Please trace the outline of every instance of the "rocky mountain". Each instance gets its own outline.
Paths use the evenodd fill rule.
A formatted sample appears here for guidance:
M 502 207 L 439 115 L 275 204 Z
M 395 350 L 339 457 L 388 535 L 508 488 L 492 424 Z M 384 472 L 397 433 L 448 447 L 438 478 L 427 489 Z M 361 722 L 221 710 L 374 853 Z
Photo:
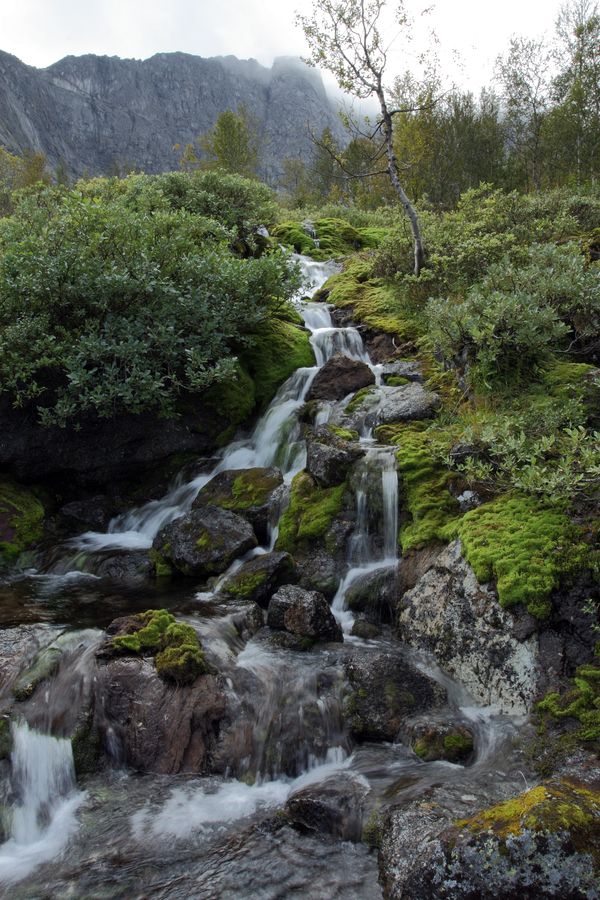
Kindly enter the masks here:
M 327 125 L 338 135 L 342 129 L 333 104 L 326 94 L 320 75 L 296 58 L 280 57 L 269 70 L 254 60 L 240 60 L 233 56 L 204 58 L 182 53 L 162 53 L 145 60 L 90 55 L 67 57 L 43 70 L 28 66 L 15 57 L 0 50 L 0 144 L 13 153 L 29 148 L 45 152 L 52 167 L 62 161 L 71 174 L 104 174 L 134 166 L 152 174 L 178 167 L 174 144 L 185 144 L 210 129 L 221 111 L 243 104 L 257 122 L 263 139 L 261 176 L 276 183 L 284 157 L 310 158 L 312 147 L 308 126 L 318 133 Z

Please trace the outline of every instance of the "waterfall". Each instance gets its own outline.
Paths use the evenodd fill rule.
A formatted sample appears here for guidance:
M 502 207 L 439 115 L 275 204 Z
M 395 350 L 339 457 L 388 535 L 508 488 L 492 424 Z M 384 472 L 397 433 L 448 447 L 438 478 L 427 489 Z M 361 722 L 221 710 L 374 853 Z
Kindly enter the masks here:
M 57 738 L 31 730 L 26 723 L 12 724 L 13 749 L 11 756 L 11 788 L 16 799 L 10 824 L 10 838 L 0 849 L 0 883 L 12 883 L 24 877 L 41 863 L 56 858 L 65 847 L 77 824 L 75 814 L 85 796 L 75 790 L 75 775 L 71 740 Z
M 393 450 L 378 450 L 381 469 L 383 512 L 383 540 L 384 560 L 393 562 L 397 561 L 398 533 L 398 476 L 397 476 L 395 455 Z

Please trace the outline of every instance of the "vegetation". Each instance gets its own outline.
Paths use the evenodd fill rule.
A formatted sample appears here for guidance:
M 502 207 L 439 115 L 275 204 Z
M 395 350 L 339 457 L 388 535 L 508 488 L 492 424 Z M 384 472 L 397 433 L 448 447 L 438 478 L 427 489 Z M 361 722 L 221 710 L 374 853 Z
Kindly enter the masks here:
M 299 548 L 306 548 L 325 537 L 328 530 L 343 507 L 346 483 L 328 488 L 319 488 L 308 473 L 300 472 L 292 481 L 289 504 L 280 521 L 276 548 L 292 553 Z
M 195 144 L 186 144 L 179 163 L 184 171 L 192 171 L 199 168 L 212 168 L 247 177 L 255 177 L 260 161 L 260 139 L 256 125 L 242 104 L 235 112 L 228 108 L 218 116 L 214 126 L 209 132 L 197 138 Z
M 16 560 L 21 553 L 32 548 L 43 537 L 45 512 L 42 504 L 38 498 L 28 490 L 11 482 L 0 481 L 0 570 L 7 564 Z
M 139 627 L 130 633 L 118 636 L 112 639 L 112 645 L 115 650 L 126 653 L 154 656 L 157 673 L 163 678 L 181 685 L 188 684 L 207 671 L 203 653 L 197 634 L 192 626 L 177 622 L 171 614 L 163 610 L 150 610 L 132 617 Z

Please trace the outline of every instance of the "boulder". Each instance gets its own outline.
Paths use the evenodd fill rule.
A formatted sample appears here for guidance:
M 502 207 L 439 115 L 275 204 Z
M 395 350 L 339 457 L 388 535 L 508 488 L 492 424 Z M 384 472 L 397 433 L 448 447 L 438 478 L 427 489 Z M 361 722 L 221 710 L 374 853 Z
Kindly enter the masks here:
M 400 652 L 395 650 L 358 651 L 346 661 L 345 668 L 348 684 L 348 690 L 344 703 L 344 715 L 354 736 L 360 740 L 395 741 L 405 719 L 423 711 L 443 705 L 446 699 L 446 692 L 435 681 L 419 672 L 403 658 Z
M 423 376 L 419 364 L 416 360 L 394 360 L 383 363 L 381 367 L 381 374 L 384 380 L 392 378 L 402 378 L 412 382 L 423 382 Z
M 222 573 L 236 559 L 257 545 L 257 539 L 251 526 L 244 518 L 230 511 L 214 506 L 208 506 L 195 509 L 165 526 L 158 533 L 153 543 L 153 549 L 183 574 L 206 578 L 213 575 Z
M 306 436 L 307 446 L 307 470 L 320 486 L 329 487 L 342 483 L 345 479 L 352 464 L 361 456 L 363 451 L 357 443 L 344 440 L 333 433 L 325 426 L 321 426 L 311 431 L 307 430 Z
M 343 641 L 342 631 L 331 611 L 324 596 L 316 591 L 308 591 L 294 585 L 284 585 L 272 597 L 268 607 L 267 625 L 272 628 L 286 631 L 298 637 L 316 641 Z
M 440 553 L 437 559 L 411 590 L 404 594 L 398 603 L 397 624 L 400 639 L 411 646 L 431 652 L 443 669 L 462 683 L 479 704 L 498 706 L 504 713 L 523 714 L 530 710 L 538 689 L 537 641 L 534 635 L 521 642 L 511 635 L 512 618 L 510 613 L 501 608 L 493 589 L 479 584 L 472 570 L 462 556 L 460 541 L 455 541 Z
M 381 386 L 354 397 L 344 409 L 333 413 L 331 422 L 342 427 L 359 431 L 366 425 L 370 427 L 431 418 L 439 407 L 440 399 L 438 395 L 425 389 L 422 385 L 416 382 L 412 382 L 399 386 Z
M 449 762 L 464 764 L 472 760 L 474 752 L 474 737 L 472 731 L 464 725 L 445 722 L 433 722 L 422 719 L 404 722 L 402 737 L 404 741 L 410 745 L 417 756 L 425 762 L 444 760 Z
M 219 678 L 212 675 L 203 675 L 188 686 L 177 686 L 159 677 L 152 659 L 129 656 L 105 660 L 98 668 L 95 695 L 95 726 L 106 750 L 115 761 L 140 771 L 164 774 L 210 772 L 211 755 L 217 744 L 220 722 L 226 712 L 226 699 Z
M 284 808 L 284 814 L 290 823 L 300 831 L 313 834 L 326 834 L 339 839 L 357 842 L 361 840 L 364 803 L 368 790 L 363 780 L 353 773 L 347 772 L 333 777 L 323 782 L 315 783 L 293 793 L 288 799 Z
M 254 558 L 246 562 L 230 576 L 220 587 L 220 593 L 234 600 L 251 600 L 266 608 L 274 592 L 283 584 L 290 584 L 295 580 L 296 572 L 294 561 L 290 554 L 286 552 L 271 552 Z
M 214 476 L 199 492 L 193 504 L 193 509 L 215 506 L 235 512 L 248 520 L 263 543 L 267 541 L 271 514 L 283 483 L 283 478 L 279 469 L 271 467 L 256 467 L 247 469 L 223 471 Z
M 317 374 L 306 397 L 307 401 L 316 400 L 340 400 L 362 388 L 375 384 L 375 377 L 370 367 L 364 363 L 339 354 L 337 354 L 326 362 Z
M 396 567 L 390 567 L 365 573 L 354 580 L 345 593 L 346 606 L 354 612 L 362 613 L 362 619 L 375 625 L 393 622 L 398 594 L 398 575 Z

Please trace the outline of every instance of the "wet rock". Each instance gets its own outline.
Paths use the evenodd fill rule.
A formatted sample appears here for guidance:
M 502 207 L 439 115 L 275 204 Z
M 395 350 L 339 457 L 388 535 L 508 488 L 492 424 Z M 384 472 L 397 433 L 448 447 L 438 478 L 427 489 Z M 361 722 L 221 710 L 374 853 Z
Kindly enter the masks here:
M 376 625 L 364 618 L 359 614 L 354 622 L 351 630 L 351 634 L 364 640 L 371 640 L 376 638 L 381 635 L 381 629 Z
M 373 363 L 379 364 L 385 362 L 395 355 L 398 351 L 392 335 L 379 332 L 375 333 L 371 333 L 367 332 L 365 336 L 365 346 Z
M 248 520 L 262 542 L 267 542 L 268 530 L 271 514 L 279 494 L 283 479 L 280 470 L 272 467 L 255 467 L 247 469 L 222 471 L 210 480 L 199 492 L 193 504 L 194 509 L 209 506 L 215 506 L 237 513 Z
M 290 823 L 301 831 L 316 834 L 326 834 L 340 839 L 357 842 L 361 840 L 364 802 L 368 789 L 363 781 L 352 773 L 344 773 L 325 781 L 311 785 L 292 794 L 285 804 L 284 813 Z
M 440 400 L 438 395 L 425 389 L 421 384 L 414 382 L 398 386 L 383 386 L 374 388 L 362 395 L 355 396 L 344 410 L 334 412 L 331 418 L 333 424 L 358 431 L 365 425 L 371 427 L 387 424 L 431 418 L 439 407 Z
M 341 484 L 346 478 L 349 468 L 363 454 L 359 444 L 344 440 L 334 434 L 326 426 L 322 426 L 306 433 L 307 445 L 307 470 L 319 485 L 326 487 Z
M 398 577 L 396 567 L 391 567 L 384 569 L 379 569 L 365 574 L 354 580 L 346 592 L 345 596 L 347 607 L 354 612 L 362 613 L 364 619 L 375 625 L 392 622 L 394 616 L 398 595 Z
M 19 673 L 31 666 L 36 656 L 52 643 L 63 632 L 64 628 L 43 624 L 34 624 L 0 629 L 0 711 L 12 704 L 13 698 L 11 687 Z
M 339 354 L 337 354 L 327 361 L 317 374 L 307 395 L 307 401 L 316 400 L 340 400 L 364 387 L 375 384 L 375 377 L 369 366 L 364 363 Z
M 148 552 L 143 550 L 135 551 L 127 551 L 113 551 L 102 556 L 94 567 L 94 575 L 116 581 L 133 583 L 144 581 L 152 575 L 153 567 Z
M 79 653 L 92 642 L 96 640 L 98 632 L 89 629 L 66 631 L 56 637 L 54 641 L 40 650 L 35 656 L 28 668 L 21 672 L 13 684 L 12 690 L 13 694 L 18 701 L 23 701 L 32 696 L 39 684 L 55 675 L 63 658 L 68 654 Z
M 299 585 L 308 590 L 315 590 L 320 592 L 329 600 L 334 599 L 340 580 L 340 567 L 338 561 L 323 548 L 315 548 L 310 555 L 296 558 Z
M 543 898 L 578 900 L 597 895 L 600 801 L 598 784 L 584 785 L 564 780 L 543 784 L 457 823 L 451 822 L 435 804 L 413 804 L 390 813 L 385 824 L 380 856 L 380 871 L 386 897 L 396 900 L 413 896 L 429 900 L 443 896 L 451 900 L 475 899 L 536 900 Z
M 409 743 L 416 755 L 425 762 L 440 760 L 464 764 L 470 761 L 473 756 L 474 748 L 474 739 L 472 731 L 463 725 L 448 723 L 429 722 L 421 720 L 404 722 L 402 740 Z
M 243 641 L 247 641 L 264 627 L 264 610 L 255 602 L 248 602 L 243 604 L 239 612 L 233 618 L 233 623 Z
M 404 378 L 408 381 L 423 382 L 423 376 L 418 362 L 414 360 L 393 360 L 382 364 L 381 373 L 385 383 L 389 378 Z
M 270 601 L 267 616 L 267 625 L 272 628 L 286 631 L 301 638 L 317 641 L 343 641 L 342 631 L 331 611 L 324 596 L 316 591 L 308 591 L 293 585 L 285 585 L 274 594 Z
M 521 643 L 511 636 L 512 617 L 499 604 L 494 592 L 489 588 L 479 584 L 472 570 L 462 556 L 460 542 L 456 541 L 441 552 L 433 566 L 423 576 L 412 590 L 403 595 L 398 605 L 398 631 L 400 638 L 411 646 L 431 652 L 445 671 L 462 682 L 477 701 L 484 705 L 498 705 L 505 713 L 524 714 L 531 708 L 538 689 L 538 656 L 535 637 Z
M 344 713 L 353 735 L 360 740 L 378 740 L 395 741 L 404 720 L 415 714 L 442 705 L 446 699 L 446 693 L 436 682 L 419 672 L 404 659 L 398 651 L 376 651 L 358 652 L 346 661 L 345 670 L 349 685 L 349 690 L 344 702 Z
M 254 558 L 245 563 L 228 578 L 220 588 L 220 592 L 230 598 L 236 600 L 242 599 L 252 600 L 266 608 L 273 593 L 283 584 L 289 584 L 294 582 L 296 578 L 296 569 L 294 561 L 290 554 L 286 552 L 272 552 Z
M 211 771 L 211 755 L 217 744 L 220 722 L 226 712 L 226 699 L 219 678 L 212 675 L 202 675 L 189 686 L 179 687 L 160 678 L 151 659 L 124 657 L 111 659 L 99 666 L 95 694 L 95 725 L 106 751 L 118 762 L 142 772 L 169 774 L 182 772 L 205 773 Z
M 204 577 L 222 573 L 236 559 L 257 545 L 257 540 L 252 528 L 244 518 L 230 511 L 213 505 L 195 509 L 162 528 L 154 540 L 153 549 L 183 574 Z
M 62 506 L 59 511 L 59 515 L 79 531 L 88 530 L 104 532 L 115 513 L 114 504 L 103 494 L 84 500 L 73 501 Z

